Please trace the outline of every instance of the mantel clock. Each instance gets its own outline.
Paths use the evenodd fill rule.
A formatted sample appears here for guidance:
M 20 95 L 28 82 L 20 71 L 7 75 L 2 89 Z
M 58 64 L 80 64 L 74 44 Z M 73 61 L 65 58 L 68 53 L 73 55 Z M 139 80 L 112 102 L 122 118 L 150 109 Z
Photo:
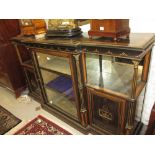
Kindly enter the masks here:
M 126 37 L 128 40 L 130 31 L 129 24 L 129 19 L 92 19 L 90 23 L 90 27 L 91 27 L 88 33 L 90 37 L 91 38 L 95 36 L 105 37 L 109 37 L 113 39 L 113 40 L 117 40 L 118 38 L 125 37 Z
M 48 30 L 46 36 L 47 38 L 52 37 L 69 37 L 81 34 L 82 33 L 81 30 L 78 25 L 78 20 L 72 19 L 49 19 L 48 24 Z
M 44 20 L 40 19 L 21 19 L 20 22 L 21 30 L 21 34 L 27 36 L 32 35 L 36 35 L 46 33 L 46 24 Z

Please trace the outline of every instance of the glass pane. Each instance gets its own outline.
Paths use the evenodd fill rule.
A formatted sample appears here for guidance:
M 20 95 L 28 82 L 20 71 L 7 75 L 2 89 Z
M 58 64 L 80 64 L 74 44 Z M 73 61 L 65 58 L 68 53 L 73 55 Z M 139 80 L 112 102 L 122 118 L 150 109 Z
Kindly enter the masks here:
M 45 88 L 48 99 L 48 103 L 51 105 L 55 105 L 56 106 L 62 110 L 74 116 L 75 117 L 77 117 L 77 114 L 76 105 L 74 92 L 72 84 L 72 80 L 70 76 L 61 75 L 56 73 L 46 71 L 42 69 L 41 68 L 41 72 L 43 79 Z
M 39 53 L 37 53 L 37 55 L 40 67 L 41 67 L 55 71 L 61 73 L 69 75 L 71 75 L 70 67 L 69 63 L 69 59 L 67 58 L 61 57 L 50 55 Z
M 88 84 L 100 87 L 101 88 L 105 88 L 113 91 L 122 93 L 126 95 L 131 96 L 132 88 L 132 82 L 134 71 L 134 67 L 132 63 L 130 60 L 126 61 L 123 61 L 123 62 L 116 58 L 109 56 L 102 56 L 102 69 L 100 68 L 100 64 L 99 55 L 91 54 L 86 54 L 86 60 L 87 78 L 87 84 Z M 142 81 L 141 80 L 142 70 L 142 66 L 139 66 L 138 69 L 138 82 Z

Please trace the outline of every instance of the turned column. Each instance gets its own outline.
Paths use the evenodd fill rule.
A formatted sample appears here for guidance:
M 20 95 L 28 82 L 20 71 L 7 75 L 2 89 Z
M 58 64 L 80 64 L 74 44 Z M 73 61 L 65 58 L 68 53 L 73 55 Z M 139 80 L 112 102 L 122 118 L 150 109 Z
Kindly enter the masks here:
M 78 82 L 78 86 L 80 98 L 80 108 L 81 120 L 81 124 L 86 127 L 88 124 L 87 109 L 85 104 L 84 95 L 84 82 L 82 74 L 83 73 L 80 65 L 81 59 L 82 59 L 80 54 L 76 54 L 78 55 L 73 55 L 76 61 L 77 74 Z
M 126 126 L 127 132 L 128 135 L 132 130 L 134 126 L 135 111 L 136 107 L 136 101 L 134 101 L 135 100 L 136 96 L 137 81 L 138 75 L 138 69 L 139 61 L 132 61 L 134 65 L 134 70 L 132 84 L 132 88 L 131 99 L 132 97 L 133 101 L 130 101 L 128 103 L 128 109 L 127 124 Z

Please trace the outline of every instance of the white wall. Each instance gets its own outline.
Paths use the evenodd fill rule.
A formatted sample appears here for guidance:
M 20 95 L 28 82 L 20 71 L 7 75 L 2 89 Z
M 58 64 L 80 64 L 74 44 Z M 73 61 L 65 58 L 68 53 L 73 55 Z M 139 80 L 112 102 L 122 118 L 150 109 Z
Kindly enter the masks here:
M 131 32 L 138 32 L 151 33 L 155 33 L 155 19 L 130 19 L 130 24 Z
M 146 87 L 146 92 L 141 94 L 138 101 L 139 105 L 142 104 L 144 98 L 144 105 L 142 115 L 142 122 L 147 125 L 149 120 L 150 113 L 153 105 L 155 101 L 155 49 L 154 47 L 152 52 L 150 66 L 148 80 Z M 155 19 L 132 19 L 131 18 L 130 23 L 131 32 L 135 32 L 150 33 L 155 33 Z M 141 108 L 137 108 L 139 111 L 138 115 L 140 116 L 140 112 Z
M 151 110 L 153 105 L 155 101 L 155 49 L 154 47 L 152 52 L 151 59 L 149 72 L 148 81 L 146 87 L 146 91 L 144 101 L 144 106 L 142 116 L 142 122 L 147 125 L 149 120 Z

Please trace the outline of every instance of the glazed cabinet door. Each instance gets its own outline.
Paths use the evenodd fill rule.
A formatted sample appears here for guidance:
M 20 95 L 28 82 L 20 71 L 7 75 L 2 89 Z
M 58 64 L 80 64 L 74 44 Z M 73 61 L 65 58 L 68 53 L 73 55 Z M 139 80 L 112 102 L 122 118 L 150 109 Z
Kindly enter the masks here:
M 67 54 L 62 52 L 61 53 L 48 50 L 46 51 L 48 52 L 41 50 L 34 50 L 36 51 L 36 55 L 42 80 L 43 88 L 45 93 L 46 99 L 46 104 L 52 108 L 56 109 L 58 111 L 64 115 L 68 115 L 67 116 L 76 120 L 79 121 L 80 117 L 79 108 L 79 94 L 77 86 L 77 80 L 75 76 L 76 72 L 75 64 L 73 62 L 73 58 L 71 54 Z

